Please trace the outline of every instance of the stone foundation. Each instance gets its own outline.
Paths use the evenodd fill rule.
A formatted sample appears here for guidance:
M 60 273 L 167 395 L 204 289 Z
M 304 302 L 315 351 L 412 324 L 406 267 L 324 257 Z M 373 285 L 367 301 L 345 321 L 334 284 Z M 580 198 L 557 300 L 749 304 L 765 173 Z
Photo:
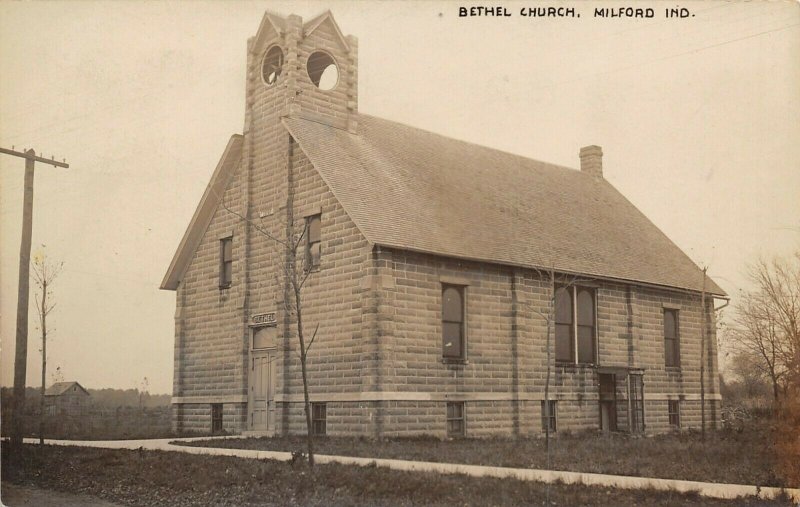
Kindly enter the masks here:
M 348 402 L 326 402 L 326 416 L 327 436 L 398 437 L 427 435 L 447 439 L 447 401 L 386 401 Z M 466 437 L 519 436 L 539 436 L 544 434 L 542 423 L 542 404 L 540 400 L 500 401 L 478 401 L 464 401 Z M 556 433 L 599 430 L 600 421 L 598 399 L 556 400 Z M 211 404 L 174 404 L 173 430 L 181 434 L 209 434 L 211 430 Z M 306 425 L 302 402 L 280 402 L 277 406 L 276 434 L 305 434 Z M 677 429 L 669 424 L 668 401 L 664 399 L 646 399 L 644 404 L 645 434 L 653 434 L 671 432 Z M 226 433 L 239 434 L 247 429 L 246 403 L 223 403 L 223 428 Z M 699 429 L 701 422 L 700 401 L 682 400 L 680 404 L 680 430 Z M 708 430 L 719 426 L 720 400 L 708 399 L 706 406 L 706 421 Z M 627 401 L 621 398 L 618 402 L 618 431 L 628 432 Z
M 172 405 L 173 415 L 173 423 L 172 428 L 174 432 L 180 435 L 189 434 L 210 434 L 212 429 L 212 404 L 206 403 L 182 403 Z M 223 410 L 222 415 L 222 428 L 224 432 L 232 434 L 239 434 L 246 428 L 247 416 L 247 408 L 245 403 L 222 403 Z

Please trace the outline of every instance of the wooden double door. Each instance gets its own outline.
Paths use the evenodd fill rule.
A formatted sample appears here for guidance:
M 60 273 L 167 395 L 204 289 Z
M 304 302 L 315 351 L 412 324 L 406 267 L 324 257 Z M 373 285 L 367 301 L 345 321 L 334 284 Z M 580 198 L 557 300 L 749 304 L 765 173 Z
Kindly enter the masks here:
M 271 432 L 275 430 L 276 414 L 275 405 L 276 363 L 275 365 L 276 351 L 253 350 L 250 355 L 249 388 L 248 410 L 249 414 L 249 430 L 256 432 Z

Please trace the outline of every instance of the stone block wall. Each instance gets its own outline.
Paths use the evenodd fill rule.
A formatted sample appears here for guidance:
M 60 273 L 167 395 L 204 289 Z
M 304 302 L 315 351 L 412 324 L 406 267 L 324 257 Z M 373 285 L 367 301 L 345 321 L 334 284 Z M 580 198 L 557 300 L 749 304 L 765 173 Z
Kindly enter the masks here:
M 173 395 L 177 397 L 218 397 L 247 394 L 242 386 L 245 373 L 243 366 L 242 307 L 244 295 L 240 281 L 242 277 L 245 248 L 243 237 L 244 228 L 237 217 L 220 207 L 216 213 L 194 256 L 177 290 L 175 369 Z M 233 237 L 233 283 L 230 288 L 220 289 L 220 240 L 227 237 Z M 238 170 L 225 194 L 224 199 L 229 207 L 240 207 L 241 170 Z
M 248 42 L 244 145 L 238 167 L 177 291 L 174 392 L 176 429 L 195 432 L 210 429 L 211 403 L 222 403 L 225 431 L 247 431 L 248 364 L 250 356 L 251 316 L 275 311 L 278 327 L 276 393 L 278 433 L 299 433 L 305 431 L 296 321 L 288 311 L 293 297 L 284 277 L 287 236 L 300 234 L 309 216 L 321 215 L 321 259 L 319 269 L 311 272 L 301 293 L 306 340 L 318 329 L 308 360 L 311 401 L 327 403 L 328 434 L 399 435 L 423 434 L 446 435 L 446 401 L 464 401 L 469 435 L 540 434 L 547 365 L 547 317 L 550 313 L 552 283 L 547 272 L 436 256 L 370 245 L 280 121 L 287 114 L 316 118 L 337 128 L 352 129 L 357 108 L 357 41 L 350 36 L 343 41 L 330 19 L 306 34 L 300 18 L 289 16 L 283 34 L 273 30 Z M 699 422 L 701 305 L 699 294 L 582 277 L 559 279 L 594 288 L 596 297 L 597 365 L 559 365 L 551 368 L 550 398 L 558 402 L 558 431 L 598 428 L 598 367 L 643 370 L 647 431 L 668 431 L 667 399 L 681 399 L 682 426 L 695 427 Z M 466 361 L 442 361 L 442 283 L 466 287 Z M 339 66 L 339 83 L 333 91 L 317 90 L 304 71 L 309 55 L 318 48 L 332 55 Z M 706 372 L 708 421 L 715 421 L 719 392 L 713 319 L 709 319 Z M 680 368 L 664 366 L 663 308 L 679 311 Z M 267 49 L 280 43 L 286 57 L 282 76 L 271 87 L 261 80 L 261 63 Z M 229 288 L 219 288 L 220 238 L 233 237 L 233 282 Z M 618 420 L 621 426 L 628 420 L 626 380 L 617 379 Z M 298 266 L 303 264 L 302 240 Z M 713 317 L 710 300 L 705 311 Z

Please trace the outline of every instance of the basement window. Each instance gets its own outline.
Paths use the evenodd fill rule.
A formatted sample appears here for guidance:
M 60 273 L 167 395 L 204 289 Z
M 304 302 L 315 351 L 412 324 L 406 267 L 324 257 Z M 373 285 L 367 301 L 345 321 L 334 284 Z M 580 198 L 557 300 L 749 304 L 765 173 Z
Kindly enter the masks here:
M 307 72 L 310 79 L 315 86 L 322 90 L 327 91 L 334 89 L 338 83 L 339 77 L 338 67 L 332 56 L 325 52 L 321 51 L 316 51 L 309 56 L 307 63 Z
M 223 427 L 223 409 L 223 405 L 219 403 L 211 404 L 211 433 L 218 433 L 222 431 Z
M 262 78 L 265 84 L 269 86 L 273 85 L 281 74 L 284 61 L 284 56 L 283 52 L 279 46 L 272 46 L 265 54 L 262 64 Z
M 322 436 L 326 435 L 327 429 L 327 424 L 326 420 L 327 412 L 325 403 L 312 403 L 312 433 L 317 436 Z
M 676 429 L 680 428 L 681 424 L 680 419 L 680 400 L 668 400 L 668 410 L 669 422 L 670 426 Z
M 542 431 L 547 432 L 554 433 L 557 429 L 557 420 L 556 416 L 557 412 L 557 400 L 541 401 L 541 409 Z
M 447 402 L 447 436 L 452 438 L 455 437 L 461 437 L 465 436 L 465 406 L 464 402 Z

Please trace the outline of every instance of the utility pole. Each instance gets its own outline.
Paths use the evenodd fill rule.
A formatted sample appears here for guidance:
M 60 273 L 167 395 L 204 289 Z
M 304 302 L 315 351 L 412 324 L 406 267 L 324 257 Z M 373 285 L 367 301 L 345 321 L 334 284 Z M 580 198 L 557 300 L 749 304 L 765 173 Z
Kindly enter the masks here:
M 14 453 L 21 448 L 23 431 L 22 424 L 22 412 L 24 408 L 27 358 L 29 288 L 29 276 L 32 230 L 34 175 L 34 165 L 36 161 L 67 169 L 69 165 L 65 162 L 58 162 L 52 157 L 48 159 L 37 156 L 33 148 L 22 152 L 14 150 L 13 145 L 11 150 L 0 147 L 0 153 L 16 156 L 25 159 L 22 237 L 20 249 L 16 334 L 14 382 L 12 408 L 11 449 Z
M 705 364 L 707 352 L 706 337 L 707 332 L 706 315 L 706 281 L 707 267 L 703 267 L 703 280 L 701 298 L 701 353 L 700 357 L 701 361 L 700 370 L 701 406 L 701 440 L 705 444 L 706 434 L 705 396 Z

